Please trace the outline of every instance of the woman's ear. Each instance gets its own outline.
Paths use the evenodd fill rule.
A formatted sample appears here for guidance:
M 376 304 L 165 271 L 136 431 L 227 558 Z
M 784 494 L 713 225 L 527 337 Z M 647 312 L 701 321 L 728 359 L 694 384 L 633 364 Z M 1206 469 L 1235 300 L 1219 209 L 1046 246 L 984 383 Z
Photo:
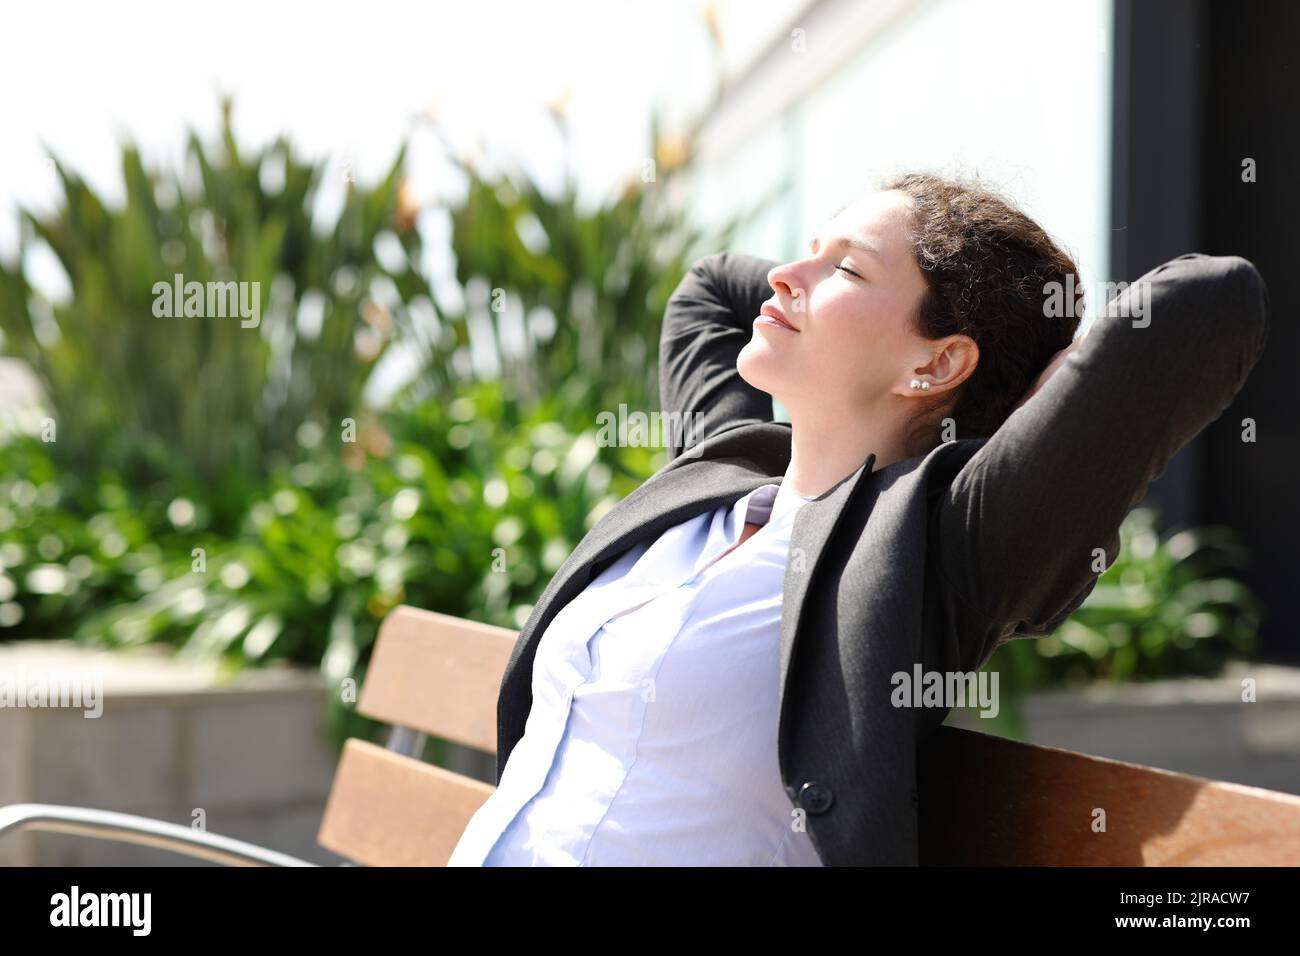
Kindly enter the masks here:
M 973 374 L 978 364 L 980 354 L 978 345 L 971 337 L 959 334 L 950 337 L 931 364 L 933 369 L 932 373 L 937 385 L 949 390 L 954 390 Z

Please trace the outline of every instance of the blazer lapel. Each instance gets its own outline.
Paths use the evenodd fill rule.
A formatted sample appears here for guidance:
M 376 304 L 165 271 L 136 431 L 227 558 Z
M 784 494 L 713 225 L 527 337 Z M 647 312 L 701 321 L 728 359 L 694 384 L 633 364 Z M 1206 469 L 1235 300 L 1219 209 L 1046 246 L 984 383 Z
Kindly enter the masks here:
M 826 492 L 800 507 L 794 518 L 783 589 L 783 611 L 781 620 L 778 707 L 779 727 L 784 727 L 787 701 L 786 687 L 800 622 L 809 587 L 827 543 L 845 508 L 866 475 L 872 472 L 876 456 L 872 452 L 862 466 Z

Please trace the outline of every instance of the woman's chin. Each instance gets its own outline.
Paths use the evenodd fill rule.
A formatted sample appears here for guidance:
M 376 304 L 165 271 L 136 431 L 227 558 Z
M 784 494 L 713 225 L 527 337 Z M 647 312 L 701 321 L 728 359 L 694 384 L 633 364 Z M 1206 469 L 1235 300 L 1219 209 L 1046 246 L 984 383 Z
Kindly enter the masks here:
M 751 342 L 739 354 L 737 360 L 737 370 L 743 380 L 755 388 L 774 395 L 774 389 L 780 378 L 776 362 L 778 358 L 765 346 L 760 345 L 756 349 Z

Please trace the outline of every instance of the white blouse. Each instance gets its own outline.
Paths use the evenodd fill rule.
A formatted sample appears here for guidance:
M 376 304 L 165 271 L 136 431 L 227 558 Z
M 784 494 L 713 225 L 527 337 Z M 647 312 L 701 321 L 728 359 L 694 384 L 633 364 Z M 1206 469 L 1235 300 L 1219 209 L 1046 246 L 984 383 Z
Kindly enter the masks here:
M 768 483 L 731 505 L 701 514 L 626 552 L 556 614 L 538 644 L 532 675 L 533 702 L 523 735 L 511 753 L 496 790 L 472 817 L 447 865 L 627 865 L 818 866 L 822 864 L 781 782 L 777 757 L 779 654 L 783 586 L 793 515 L 807 500 Z M 737 542 L 747 521 L 763 525 L 740 548 L 723 555 Z

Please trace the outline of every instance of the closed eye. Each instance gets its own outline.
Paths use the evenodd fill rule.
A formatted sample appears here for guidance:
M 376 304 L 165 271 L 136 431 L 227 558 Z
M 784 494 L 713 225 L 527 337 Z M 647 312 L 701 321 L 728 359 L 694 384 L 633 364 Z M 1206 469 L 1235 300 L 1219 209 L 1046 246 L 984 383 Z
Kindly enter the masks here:
M 854 276 L 858 278 L 863 278 L 862 276 L 850 269 L 842 265 L 837 265 L 835 268 L 842 271 Z

